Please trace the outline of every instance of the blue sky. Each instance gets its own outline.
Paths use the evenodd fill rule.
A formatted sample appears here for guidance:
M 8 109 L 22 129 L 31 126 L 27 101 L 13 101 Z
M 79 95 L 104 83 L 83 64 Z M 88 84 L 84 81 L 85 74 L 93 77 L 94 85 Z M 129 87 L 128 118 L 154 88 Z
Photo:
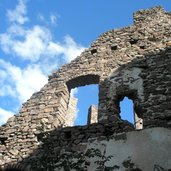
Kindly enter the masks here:
M 21 105 L 24 102 L 30 97 L 32 93 L 39 90 L 47 81 L 47 76 L 53 71 L 59 68 L 62 64 L 70 62 L 72 60 L 82 52 L 85 48 L 89 47 L 90 43 L 98 37 L 103 32 L 111 29 L 124 27 L 133 24 L 133 12 L 134 12 L 140 9 L 144 9 L 160 5 L 167 11 L 171 11 L 171 0 L 85 0 L 64 0 L 60 1 L 54 0 L 1 0 L 0 3 L 0 82 L 0 124 L 6 122 L 7 118 L 18 112 Z M 80 101 L 85 101 L 85 95 L 81 95 L 81 91 L 92 94 L 89 100 L 90 103 L 97 103 L 97 87 L 87 88 L 78 90 L 76 94 Z M 83 105 L 78 103 L 78 114 L 82 112 Z M 81 118 L 77 121 L 85 120 Z

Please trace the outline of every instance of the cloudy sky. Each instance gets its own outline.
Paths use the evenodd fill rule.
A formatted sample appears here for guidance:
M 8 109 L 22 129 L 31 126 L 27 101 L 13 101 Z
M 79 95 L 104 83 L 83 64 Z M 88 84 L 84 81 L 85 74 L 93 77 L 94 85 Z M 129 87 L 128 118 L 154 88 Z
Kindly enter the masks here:
M 124 27 L 133 23 L 132 13 L 140 9 L 144 9 L 158 5 L 162 5 L 166 11 L 171 11 L 171 0 L 165 0 L 99 0 L 64 0 L 60 1 L 54 0 L 0 0 L 0 82 L 0 124 L 4 123 L 11 116 L 17 113 L 22 103 L 26 101 L 34 92 L 39 90 L 47 81 L 48 76 L 53 71 L 58 69 L 63 64 L 69 62 L 79 55 L 85 48 L 89 47 L 90 43 L 97 38 L 98 35 L 110 29 Z M 84 98 L 84 106 L 80 102 L 78 105 L 78 113 L 85 113 L 81 110 L 85 109 L 87 114 L 87 106 L 93 103 L 97 104 L 97 97 L 98 89 L 96 85 L 89 88 L 78 89 L 76 95 L 80 100 Z M 93 94 L 95 95 L 91 99 L 85 101 L 85 94 Z M 78 117 L 78 123 L 80 120 Z

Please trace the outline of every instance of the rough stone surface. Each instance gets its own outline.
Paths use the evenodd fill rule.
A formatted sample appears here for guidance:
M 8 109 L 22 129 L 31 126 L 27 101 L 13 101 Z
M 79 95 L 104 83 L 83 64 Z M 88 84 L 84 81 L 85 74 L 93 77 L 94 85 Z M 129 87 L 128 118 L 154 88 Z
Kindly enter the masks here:
M 88 111 L 88 116 L 87 123 L 88 125 L 93 123 L 97 123 L 98 121 L 98 110 L 96 106 L 95 105 L 91 105 Z
M 77 110 L 77 105 L 78 99 L 74 97 L 71 96 L 69 100 L 68 109 L 67 111 L 66 118 L 65 126 L 74 126 L 74 122 L 76 118 Z
M 12 163 L 20 163 L 28 165 L 30 169 L 35 171 L 68 170 L 97 170 L 102 171 L 106 169 L 121 170 L 135 170 L 139 171 L 144 170 L 171 170 L 171 143 L 169 140 L 171 132 L 171 30 L 171 13 L 165 11 L 160 7 L 156 7 L 151 9 L 139 11 L 134 14 L 134 25 L 119 29 L 107 31 L 101 35 L 78 57 L 69 64 L 65 65 L 55 72 L 50 75 L 48 83 L 38 92 L 33 94 L 31 98 L 24 104 L 17 115 L 9 119 L 6 124 L 0 127 L 0 165 Z M 91 84 L 99 84 L 98 123 L 91 124 L 86 126 L 66 127 L 69 117 L 72 125 L 74 118 L 73 114 L 74 108 L 69 112 L 70 106 L 74 106 L 70 94 L 71 89 L 77 87 Z M 134 101 L 135 122 L 134 126 L 129 122 L 121 120 L 120 113 L 120 101 L 126 96 Z M 134 129 L 142 126 L 144 130 L 138 131 Z M 114 159 L 112 156 L 119 157 L 120 161 Z M 139 119 L 142 124 L 135 125 Z M 68 114 L 72 115 L 70 118 Z

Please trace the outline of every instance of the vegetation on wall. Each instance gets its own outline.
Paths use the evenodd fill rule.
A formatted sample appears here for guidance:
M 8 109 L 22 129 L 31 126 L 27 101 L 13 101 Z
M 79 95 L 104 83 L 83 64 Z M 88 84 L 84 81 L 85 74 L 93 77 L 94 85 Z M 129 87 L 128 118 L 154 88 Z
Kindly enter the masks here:
M 37 166 L 32 166 L 33 171 L 34 170 L 41 171 L 45 168 L 49 168 L 49 171 L 53 171 L 56 169 L 60 169 L 66 171 L 71 171 L 72 169 L 76 171 L 87 171 L 87 170 L 90 165 L 90 161 L 92 158 L 96 158 L 97 159 L 93 162 L 96 166 L 96 167 L 95 171 L 111 171 L 115 169 L 120 167 L 115 165 L 113 166 L 106 166 L 106 163 L 111 160 L 111 158 L 114 156 L 105 156 L 105 151 L 102 153 L 99 149 L 91 148 L 92 149 L 87 149 L 86 152 L 81 152 L 77 151 L 75 152 L 71 151 L 67 151 L 61 152 L 62 150 L 60 151 L 58 155 L 56 155 L 56 158 L 50 158 L 46 157 L 47 155 L 42 156 L 41 161 L 39 158 L 39 162 L 35 165 Z

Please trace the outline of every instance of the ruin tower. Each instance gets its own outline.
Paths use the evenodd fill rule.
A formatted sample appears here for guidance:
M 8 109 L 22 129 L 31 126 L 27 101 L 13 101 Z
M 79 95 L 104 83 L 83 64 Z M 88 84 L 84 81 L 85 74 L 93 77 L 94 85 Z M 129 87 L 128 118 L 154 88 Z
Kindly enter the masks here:
M 171 82 L 171 13 L 165 11 L 160 7 L 156 7 L 151 9 L 138 11 L 134 15 L 134 24 L 124 28 L 108 31 L 99 36 L 82 54 L 70 63 L 61 67 L 60 69 L 50 75 L 48 82 L 40 91 L 32 95 L 30 99 L 23 105 L 18 114 L 9 119 L 6 124 L 0 127 L 0 167 L 12 163 L 20 163 L 35 171 L 58 170 L 83 170 L 92 171 L 97 170 L 101 171 L 106 170 L 119 170 L 117 171 L 132 170 L 146 171 L 153 170 L 171 170 Z M 74 113 L 77 101 L 70 96 L 71 89 L 90 84 L 99 84 L 99 100 L 98 109 L 90 109 L 88 125 L 73 127 Z M 134 125 L 120 118 L 120 102 L 125 96 L 133 101 L 135 123 Z

